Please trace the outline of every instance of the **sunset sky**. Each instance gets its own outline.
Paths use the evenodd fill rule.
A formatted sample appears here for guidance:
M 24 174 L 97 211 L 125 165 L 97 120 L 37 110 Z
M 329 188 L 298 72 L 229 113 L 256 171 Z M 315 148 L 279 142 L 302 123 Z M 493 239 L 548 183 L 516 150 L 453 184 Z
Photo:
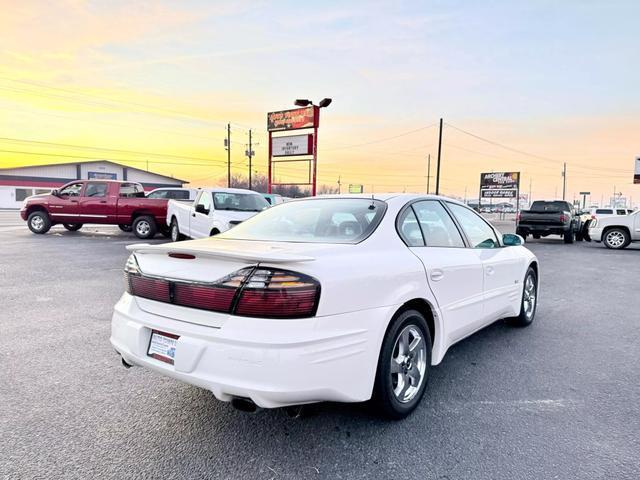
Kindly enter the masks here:
M 266 111 L 290 108 L 295 98 L 333 98 L 333 104 L 322 112 L 319 139 L 319 181 L 328 185 L 362 183 L 367 191 L 426 191 L 427 155 L 436 158 L 439 117 L 445 119 L 441 189 L 447 194 L 476 198 L 481 171 L 521 171 L 523 192 L 532 187 L 534 198 L 562 196 L 562 162 L 568 163 L 568 199 L 582 190 L 592 191 L 594 202 L 607 201 L 615 188 L 640 203 L 640 185 L 632 185 L 634 158 L 640 155 L 640 42 L 638 38 L 639 1 L 603 1 L 255 2 L 182 1 L 178 2 L 80 1 L 0 1 L 0 167 L 95 159 L 110 159 L 163 173 L 190 180 L 197 186 L 222 184 L 226 174 L 226 154 L 223 143 L 227 121 L 232 123 L 233 173 L 246 174 L 247 129 L 254 129 L 256 171 L 265 173 L 267 160 Z M 280 170 L 282 180 L 301 179 L 291 166 Z

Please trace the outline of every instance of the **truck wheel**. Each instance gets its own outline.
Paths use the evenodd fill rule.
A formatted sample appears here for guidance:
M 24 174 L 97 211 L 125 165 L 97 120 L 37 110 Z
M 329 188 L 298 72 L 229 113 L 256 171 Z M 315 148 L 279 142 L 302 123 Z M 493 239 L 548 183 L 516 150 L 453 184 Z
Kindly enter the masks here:
M 573 230 L 569 230 L 569 231 L 564 233 L 563 237 L 565 245 L 566 244 L 573 244 L 574 242 L 574 232 Z
M 76 231 L 82 228 L 83 224 L 75 223 L 71 224 L 67 223 L 65 223 L 64 222 L 63 227 L 69 231 Z
M 141 239 L 149 239 L 154 237 L 157 231 L 156 223 L 153 217 L 144 215 L 136 218 L 133 223 L 132 227 L 135 235 Z
M 118 227 L 121 231 L 126 232 L 130 232 L 132 231 L 132 227 L 131 225 L 119 224 Z
M 423 397 L 427 382 L 431 361 L 431 355 L 432 345 L 428 327 L 424 316 L 416 310 L 406 310 L 397 316 L 392 322 L 386 334 L 381 348 L 375 380 L 373 400 L 381 413 L 392 419 L 402 419 L 409 415 L 418 405 Z
M 535 316 L 537 305 L 537 289 L 538 287 L 536 271 L 531 267 L 529 267 L 523 285 L 523 294 L 520 313 L 517 317 L 513 317 L 506 319 L 509 324 L 514 326 L 523 327 L 530 325 L 532 323 Z
M 538 234 L 533 234 L 533 238 L 535 239 L 539 239 L 542 237 Z
M 173 242 L 177 242 L 183 240 L 185 236 L 180 233 L 178 224 L 176 219 L 174 217 L 171 222 L 170 233 L 170 237 Z
M 28 217 L 27 221 L 28 227 L 33 233 L 38 234 L 44 234 L 50 230 L 51 226 L 51 221 L 48 214 L 43 211 L 33 211 Z
M 171 238 L 171 231 L 169 227 L 165 225 L 164 225 L 158 229 L 162 235 L 166 238 Z
M 591 242 L 591 239 L 589 233 L 589 227 L 591 223 L 591 220 L 589 220 L 584 224 L 582 232 L 582 237 L 584 241 Z
M 625 230 L 618 228 L 613 228 L 606 231 L 603 238 L 603 242 L 607 248 L 612 249 L 623 249 L 627 247 L 630 243 L 630 239 L 629 235 Z

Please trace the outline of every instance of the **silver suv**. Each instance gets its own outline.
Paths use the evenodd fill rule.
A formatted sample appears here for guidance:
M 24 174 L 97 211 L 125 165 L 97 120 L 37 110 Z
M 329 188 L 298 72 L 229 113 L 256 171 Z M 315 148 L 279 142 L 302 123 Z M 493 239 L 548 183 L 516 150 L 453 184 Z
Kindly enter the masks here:
M 640 209 L 628 215 L 624 215 L 593 219 L 589 226 L 589 235 L 593 241 L 599 242 L 603 242 L 606 247 L 612 249 L 622 249 L 627 247 L 633 242 L 640 242 Z

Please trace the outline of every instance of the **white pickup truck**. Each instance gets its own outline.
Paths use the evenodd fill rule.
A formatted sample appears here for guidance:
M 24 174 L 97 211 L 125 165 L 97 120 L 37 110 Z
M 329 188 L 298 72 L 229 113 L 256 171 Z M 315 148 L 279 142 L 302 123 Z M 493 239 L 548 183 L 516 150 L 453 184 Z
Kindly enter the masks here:
M 196 239 L 208 237 L 225 231 L 269 207 L 268 203 L 261 194 L 248 190 L 227 188 L 201 189 L 192 204 L 181 201 L 169 200 L 166 221 L 170 228 L 170 234 L 172 241 L 179 241 L 186 237 Z
M 589 234 L 592 240 L 599 242 L 603 242 L 606 247 L 612 249 L 622 249 L 627 247 L 633 242 L 640 242 L 640 210 L 638 210 L 628 215 L 610 216 L 606 218 L 598 218 L 591 221 L 589 228 Z

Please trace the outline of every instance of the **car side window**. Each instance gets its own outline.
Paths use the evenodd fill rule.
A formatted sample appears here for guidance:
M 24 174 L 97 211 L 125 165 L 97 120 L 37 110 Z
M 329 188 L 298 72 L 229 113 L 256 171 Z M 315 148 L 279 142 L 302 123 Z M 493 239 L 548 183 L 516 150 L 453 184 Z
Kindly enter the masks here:
M 152 192 L 147 196 L 147 198 L 158 199 L 162 199 L 167 198 L 167 193 L 169 192 L 165 190 L 160 190 Z
M 189 191 L 187 190 L 169 190 L 171 191 L 167 191 L 167 198 L 179 200 L 188 200 L 189 198 Z
M 196 209 L 200 206 L 201 209 L 208 213 L 209 212 L 211 211 L 212 199 L 211 194 L 208 192 L 202 192 L 200 196 L 196 205 Z
M 412 208 L 408 206 L 401 214 L 398 220 L 398 230 L 401 237 L 409 247 L 420 247 L 425 246 L 424 239 L 416 216 Z
M 447 211 L 439 201 L 433 200 L 425 200 L 416 202 L 412 205 L 423 233 L 425 242 L 427 247 L 465 247 L 463 239 L 454 222 Z
M 626 215 L 627 213 L 625 209 L 618 209 L 617 212 L 618 215 Z
M 65 187 L 59 191 L 59 195 L 62 196 L 76 197 L 79 196 L 82 189 L 83 184 L 81 183 L 75 183 L 77 184 L 72 184 Z
M 132 183 L 122 183 L 120 186 L 120 191 L 119 196 L 125 198 L 131 198 L 144 197 L 144 191 L 138 184 Z
M 88 183 L 85 189 L 84 197 L 103 197 L 107 196 L 108 186 L 106 183 Z
M 499 242 L 493 229 L 484 219 L 470 209 L 460 205 L 448 202 L 449 207 L 463 229 L 473 248 L 496 248 L 500 246 Z

